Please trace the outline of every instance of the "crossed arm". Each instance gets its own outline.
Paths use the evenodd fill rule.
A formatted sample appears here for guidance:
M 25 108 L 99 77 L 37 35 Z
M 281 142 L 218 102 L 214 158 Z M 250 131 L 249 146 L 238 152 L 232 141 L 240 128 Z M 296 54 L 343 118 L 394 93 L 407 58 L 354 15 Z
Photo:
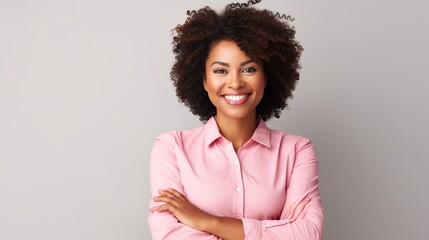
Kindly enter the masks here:
M 211 215 L 199 209 L 187 200 L 185 196 L 176 190 L 170 188 L 166 190 L 159 190 L 159 196 L 156 196 L 152 199 L 156 202 L 161 202 L 165 204 L 150 208 L 151 212 L 159 212 L 168 211 L 176 217 L 178 221 L 196 230 L 212 234 L 226 240 L 243 240 L 245 236 L 243 224 L 241 219 L 225 217 L 219 217 Z M 298 219 L 303 219 L 305 212 L 305 206 L 310 202 L 310 198 L 306 196 L 298 205 L 293 207 L 291 206 L 287 214 L 286 218 L 293 222 Z
M 271 239 L 318 240 L 322 237 L 323 214 L 318 186 L 318 180 L 317 161 L 315 157 L 314 150 L 310 142 L 303 145 L 296 156 L 297 160 L 291 178 L 287 192 L 287 197 L 282 214 L 279 220 L 272 220 L 242 219 L 214 216 L 202 211 L 187 199 L 183 194 L 183 186 L 181 185 L 180 174 L 175 157 L 168 140 L 159 138 L 154 147 L 158 150 L 152 152 L 156 154 L 151 156 L 151 186 L 152 196 L 149 220 L 153 239 L 226 239 Z M 168 173 L 168 183 L 164 182 Z M 162 156 L 157 153 L 163 152 Z

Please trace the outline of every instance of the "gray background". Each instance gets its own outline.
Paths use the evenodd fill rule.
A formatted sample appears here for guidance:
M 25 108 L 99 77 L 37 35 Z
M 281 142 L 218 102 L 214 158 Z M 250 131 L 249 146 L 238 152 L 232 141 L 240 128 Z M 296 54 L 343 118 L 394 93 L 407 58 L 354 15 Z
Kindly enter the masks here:
M 169 76 L 172 61 L 170 29 L 186 19 L 185 10 L 210 5 L 219 10 L 227 1 L 139 1 L 135 0 L 97 1 L 93 0 L 59 1 L 48 0 L 32 1 L 0 0 L 0 240 L 84 240 L 151 239 L 146 222 L 149 200 L 148 157 L 154 136 L 165 131 L 200 126 L 199 120 L 177 102 Z M 428 104 L 429 20 L 427 1 L 345 0 L 310 1 L 296 0 L 267 0 L 258 5 L 296 16 L 297 37 L 306 49 L 302 57 L 302 76 L 289 109 L 283 112 L 281 119 L 268 122 L 271 127 L 312 138 L 320 159 L 320 184 L 325 208 L 325 240 L 428 239 L 429 196 L 427 187 L 429 122 Z

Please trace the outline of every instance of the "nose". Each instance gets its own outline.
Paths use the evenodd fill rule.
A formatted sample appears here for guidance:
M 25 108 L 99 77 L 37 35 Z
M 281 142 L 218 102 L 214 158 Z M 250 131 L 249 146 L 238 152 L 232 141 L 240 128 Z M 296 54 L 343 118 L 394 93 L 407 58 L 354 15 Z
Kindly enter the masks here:
M 227 86 L 228 88 L 237 89 L 241 88 L 244 84 L 244 83 L 241 78 L 240 74 L 231 74 L 227 81 Z

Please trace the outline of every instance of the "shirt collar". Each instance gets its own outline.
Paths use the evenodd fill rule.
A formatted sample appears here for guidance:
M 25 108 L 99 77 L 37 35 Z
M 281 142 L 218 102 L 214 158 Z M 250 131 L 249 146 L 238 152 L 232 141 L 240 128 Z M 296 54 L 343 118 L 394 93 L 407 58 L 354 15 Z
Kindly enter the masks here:
M 251 139 L 267 147 L 271 147 L 271 134 L 270 130 L 262 119 L 260 119 L 257 127 Z M 214 117 L 211 117 L 206 123 L 204 126 L 205 137 L 206 145 L 208 146 L 214 142 L 216 140 L 221 137 L 223 137 L 220 133 L 218 126 Z
M 223 136 L 221 135 L 215 119 L 214 117 L 211 117 L 206 123 L 204 126 L 204 131 L 205 135 L 206 145 L 208 146 L 216 140 L 221 137 Z
M 271 147 L 271 133 L 270 129 L 266 126 L 265 122 L 261 119 L 260 118 L 259 123 L 252 137 L 253 140 L 269 148 Z

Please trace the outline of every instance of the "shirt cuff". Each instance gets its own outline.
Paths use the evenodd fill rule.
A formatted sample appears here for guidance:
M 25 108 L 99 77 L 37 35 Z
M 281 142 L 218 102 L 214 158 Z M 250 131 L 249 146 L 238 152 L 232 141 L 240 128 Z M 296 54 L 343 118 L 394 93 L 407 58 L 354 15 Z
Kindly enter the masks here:
M 243 226 L 245 235 L 245 239 L 243 240 L 256 240 L 261 239 L 262 229 L 262 225 L 261 221 L 254 219 L 242 218 Z

